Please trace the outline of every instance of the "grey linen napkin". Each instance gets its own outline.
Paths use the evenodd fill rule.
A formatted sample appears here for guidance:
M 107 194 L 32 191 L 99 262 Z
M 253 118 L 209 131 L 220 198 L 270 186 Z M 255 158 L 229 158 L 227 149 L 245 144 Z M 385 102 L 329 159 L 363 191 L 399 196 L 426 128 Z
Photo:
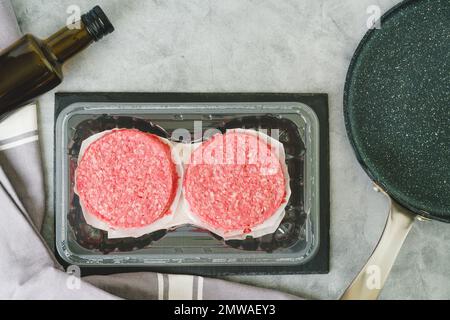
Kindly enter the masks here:
M 93 276 L 80 279 L 65 271 L 57 262 L 52 252 L 45 243 L 40 234 L 44 212 L 44 191 L 36 112 L 36 105 L 31 105 L 18 111 L 0 123 L 0 298 L 5 299 L 154 299 L 206 300 L 249 299 L 257 300 L 280 299 L 299 299 L 293 296 L 274 291 L 241 285 L 219 280 L 193 276 L 167 275 L 152 273 L 135 273 L 106 276 Z M 0 0 L 0 49 L 5 47 L 19 37 L 19 29 L 9 0 Z
M 25 207 L 29 212 L 36 227 L 40 229 L 42 225 L 45 211 L 44 184 L 40 151 L 38 140 L 37 114 L 36 105 L 32 104 L 16 112 L 0 123 L 0 165 L 8 175 L 18 195 L 22 200 Z M 9 0 L 0 0 L 0 50 L 8 46 L 20 37 L 20 32 L 12 6 Z M 26 178 L 30 175 L 35 177 L 31 180 Z

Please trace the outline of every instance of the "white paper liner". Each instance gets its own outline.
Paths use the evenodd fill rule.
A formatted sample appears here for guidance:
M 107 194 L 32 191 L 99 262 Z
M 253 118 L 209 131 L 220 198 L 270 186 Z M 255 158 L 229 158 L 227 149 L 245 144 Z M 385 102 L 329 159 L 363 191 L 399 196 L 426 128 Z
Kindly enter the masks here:
M 288 170 L 285 159 L 285 150 L 283 144 L 263 133 L 252 130 L 239 129 L 227 130 L 227 132 L 235 132 L 249 134 L 259 137 L 268 143 L 274 150 L 278 152 L 281 166 L 285 180 L 285 197 L 279 209 L 267 220 L 261 224 L 252 228 L 251 233 L 245 233 L 244 230 L 237 230 L 227 231 L 215 228 L 202 221 L 196 214 L 192 212 L 182 190 L 183 179 L 184 175 L 184 166 L 188 165 L 191 155 L 202 143 L 193 144 L 173 143 L 166 139 L 160 138 L 162 141 L 170 146 L 172 151 L 172 157 L 175 163 L 179 177 L 176 196 L 170 209 L 171 214 L 167 215 L 148 226 L 139 228 L 119 229 L 112 228 L 92 214 L 86 209 L 80 201 L 82 211 L 85 219 L 88 224 L 98 229 L 103 230 L 108 232 L 108 238 L 112 239 L 132 237 L 137 238 L 147 234 L 161 230 L 168 230 L 185 225 L 192 225 L 207 230 L 216 234 L 226 240 L 243 240 L 249 237 L 258 238 L 275 232 L 284 218 L 285 214 L 285 209 L 291 196 L 290 181 Z M 89 145 L 114 130 L 110 130 L 94 135 L 83 142 L 80 150 L 79 161 L 81 161 L 83 155 Z M 74 193 L 78 194 L 76 188 Z
M 95 228 L 108 232 L 108 239 L 130 238 L 138 238 L 144 235 L 152 233 L 157 231 L 166 229 L 174 218 L 178 207 L 182 191 L 182 186 L 184 171 L 182 163 L 178 156 L 178 152 L 173 147 L 172 143 L 168 140 L 159 137 L 159 139 L 171 148 L 172 159 L 176 166 L 176 170 L 178 175 L 177 190 L 172 204 L 169 209 L 170 213 L 164 216 L 160 219 L 147 226 L 136 228 L 113 228 L 104 221 L 100 219 L 86 209 L 81 200 L 80 203 L 83 215 L 87 223 Z M 84 141 L 80 149 L 78 165 L 82 159 L 85 152 L 91 144 L 114 131 L 121 130 L 123 129 L 114 129 L 95 134 Z M 74 190 L 75 194 L 79 195 L 75 183 L 75 188 Z M 76 171 L 75 173 L 75 182 L 76 180 Z

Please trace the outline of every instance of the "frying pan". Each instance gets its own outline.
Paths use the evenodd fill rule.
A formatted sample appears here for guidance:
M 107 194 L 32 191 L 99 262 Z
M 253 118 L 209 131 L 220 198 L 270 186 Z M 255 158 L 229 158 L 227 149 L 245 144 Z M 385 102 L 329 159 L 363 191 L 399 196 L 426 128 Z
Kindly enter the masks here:
M 435 220 L 450 223 L 450 0 L 410 0 L 401 2 L 381 18 L 381 29 L 369 30 L 355 53 L 348 73 L 344 97 L 344 114 L 348 136 L 359 162 L 378 188 L 391 199 L 391 208 L 385 230 L 377 247 L 366 265 L 343 295 L 341 299 L 377 299 L 403 243 L 415 220 Z

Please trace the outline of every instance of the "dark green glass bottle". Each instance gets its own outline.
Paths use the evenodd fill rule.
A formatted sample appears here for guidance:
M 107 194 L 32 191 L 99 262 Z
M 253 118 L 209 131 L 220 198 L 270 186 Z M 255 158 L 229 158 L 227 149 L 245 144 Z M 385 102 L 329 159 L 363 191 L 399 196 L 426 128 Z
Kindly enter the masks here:
M 26 35 L 0 53 L 0 118 L 6 114 L 30 102 L 35 98 L 59 85 L 63 79 L 62 65 L 75 55 L 114 30 L 113 26 L 101 8 L 97 6 L 86 14 L 82 16 L 80 21 L 70 26 L 65 27 L 44 41 L 31 35 Z

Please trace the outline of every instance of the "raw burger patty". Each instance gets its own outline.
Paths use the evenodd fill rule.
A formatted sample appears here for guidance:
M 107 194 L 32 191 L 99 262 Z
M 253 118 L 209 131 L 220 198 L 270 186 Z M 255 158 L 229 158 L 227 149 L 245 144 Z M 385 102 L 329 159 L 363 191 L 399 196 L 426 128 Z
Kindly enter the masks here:
M 172 160 L 170 147 L 162 141 L 159 137 L 135 130 L 115 130 L 105 135 L 90 145 L 85 152 L 76 171 L 76 186 L 79 197 L 86 210 L 113 228 L 131 228 L 147 226 L 169 213 L 170 207 L 175 197 L 178 177 L 175 165 Z
M 210 226 L 226 231 L 242 230 L 246 233 L 250 233 L 252 228 L 261 224 L 272 216 L 281 206 L 285 198 L 286 188 L 284 175 L 278 155 L 264 139 L 248 133 L 231 131 L 224 135 L 217 135 L 197 148 L 191 156 L 191 162 L 187 169 L 184 184 L 185 197 L 192 212 Z

